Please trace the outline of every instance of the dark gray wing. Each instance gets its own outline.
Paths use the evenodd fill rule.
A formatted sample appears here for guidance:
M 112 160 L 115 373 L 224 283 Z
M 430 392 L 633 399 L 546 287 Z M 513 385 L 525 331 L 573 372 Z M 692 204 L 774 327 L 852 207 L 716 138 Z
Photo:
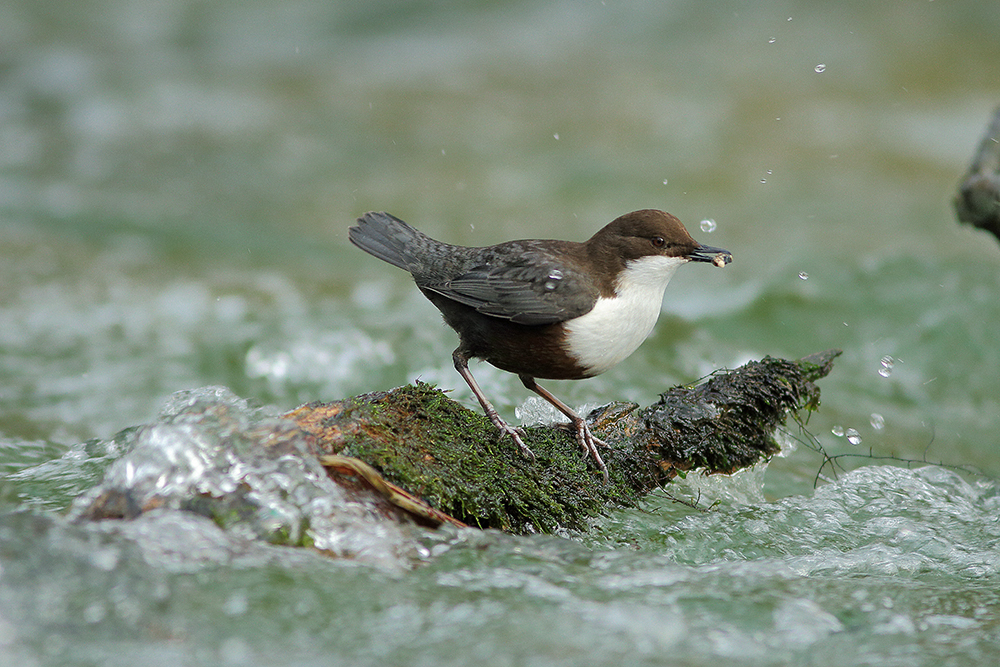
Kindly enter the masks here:
M 591 310 L 599 294 L 598 289 L 577 270 L 544 257 L 536 255 L 532 257 L 524 257 L 514 263 L 504 263 L 498 266 L 489 264 L 479 265 L 452 279 L 435 283 L 422 283 L 421 287 L 431 290 L 453 300 L 471 307 L 484 314 L 507 319 L 518 324 L 535 325 L 552 324 L 577 317 Z

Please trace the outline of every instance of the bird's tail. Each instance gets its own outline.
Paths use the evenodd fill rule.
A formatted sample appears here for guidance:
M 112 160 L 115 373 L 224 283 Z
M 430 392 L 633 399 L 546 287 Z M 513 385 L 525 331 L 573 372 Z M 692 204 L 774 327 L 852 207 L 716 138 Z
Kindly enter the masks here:
M 349 229 L 349 239 L 357 247 L 382 260 L 413 273 L 419 271 L 420 260 L 414 250 L 436 242 L 396 217 L 384 212 L 368 212 L 357 220 L 357 224 Z

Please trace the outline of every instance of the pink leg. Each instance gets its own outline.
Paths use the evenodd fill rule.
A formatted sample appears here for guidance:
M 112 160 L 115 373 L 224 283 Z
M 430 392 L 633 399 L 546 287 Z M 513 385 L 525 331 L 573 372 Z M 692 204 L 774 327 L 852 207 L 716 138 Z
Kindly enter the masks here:
M 530 459 L 535 460 L 535 455 L 526 445 L 523 440 L 526 435 L 523 429 L 511 426 L 505 422 L 481 390 L 468 367 L 468 360 L 459 350 L 455 350 L 453 357 L 455 368 L 467 383 L 481 405 L 486 415 L 497 429 L 511 437 L 518 446 L 523 455 Z
M 525 387 L 539 395 L 570 419 L 575 429 L 576 439 L 584 451 L 585 455 L 589 455 L 595 462 L 598 468 L 602 471 L 605 483 L 609 482 L 609 476 L 607 467 L 599 453 L 597 446 L 609 447 L 607 444 L 592 434 L 585 420 L 550 392 L 539 386 L 533 377 L 520 375 L 521 380 Z

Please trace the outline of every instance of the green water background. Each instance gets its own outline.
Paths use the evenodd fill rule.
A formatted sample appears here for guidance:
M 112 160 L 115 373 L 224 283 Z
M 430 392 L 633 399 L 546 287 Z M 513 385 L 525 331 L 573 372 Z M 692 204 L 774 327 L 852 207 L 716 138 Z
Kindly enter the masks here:
M 606 528 L 609 545 L 496 539 L 490 559 L 459 548 L 407 581 L 325 564 L 237 566 L 180 575 L 130 566 L 127 590 L 164 585 L 166 609 L 138 607 L 173 630 L 123 621 L 132 656 L 203 663 L 250 656 L 279 665 L 292 643 L 300 665 L 331 657 L 359 665 L 384 659 L 416 664 L 622 663 L 721 664 L 756 646 L 746 660 L 827 664 L 915 664 L 949 645 L 954 665 L 997 653 L 996 527 L 988 481 L 1000 473 L 998 245 L 994 238 L 957 224 L 949 202 L 1000 97 L 1000 4 L 989 2 L 340 2 L 32 2 L 0 6 L 0 450 L 7 473 L 58 459 L 82 442 L 150 421 L 173 391 L 216 384 L 279 410 L 424 378 L 474 406 L 449 361 L 455 338 L 402 273 L 349 247 L 345 228 L 366 209 L 388 210 L 439 239 L 475 246 L 521 237 L 584 238 L 622 212 L 650 206 L 672 211 L 702 242 L 731 249 L 736 260 L 724 270 L 685 266 L 669 285 L 658 329 L 636 354 L 604 377 L 550 387 L 574 406 L 625 398 L 649 404 L 663 388 L 765 355 L 796 357 L 832 347 L 844 349 L 809 426 L 819 445 L 868 477 L 839 481 L 825 468 L 826 497 L 813 490 L 821 458 L 804 446 L 759 473 L 754 492 L 722 488 L 723 518 L 692 518 L 675 505 L 614 517 Z M 45 596 L 44 562 L 66 588 L 100 600 L 102 587 L 42 536 L 79 487 L 44 481 L 4 486 L 6 572 L 21 572 L 24 599 Z M 940 564 L 898 581 L 871 563 L 821 578 L 789 561 L 815 551 L 828 505 L 870 508 L 927 482 L 934 511 L 906 506 L 891 537 L 861 529 L 884 515 L 850 516 L 822 548 L 857 554 L 852 534 L 871 535 L 861 552 L 885 544 Z M 89 639 L 91 663 L 116 664 L 110 610 L 84 622 L 58 609 L 20 624 L 0 614 L 0 645 L 41 663 L 69 660 L 75 632 Z M 506 416 L 534 410 L 517 378 L 477 365 L 478 379 Z M 866 455 L 943 462 L 986 474 L 924 479 Z M 344 623 L 352 604 L 333 600 L 369 600 L 356 625 L 304 623 L 315 614 Z M 802 540 L 755 552 L 759 532 Z M 447 639 L 472 634 L 485 648 L 465 654 Z M 343 576 L 343 589 L 316 582 L 310 568 Z M 816 632 L 784 631 L 783 620 L 804 618 Z M 683 534 L 700 556 L 689 559 L 670 542 Z M 322 591 L 300 616 L 287 604 Z M 950 545 L 943 555 L 926 556 L 937 538 Z M 399 639 L 382 646 L 376 624 Z M 218 616 L 237 590 L 236 613 Z M 834 434 L 853 427 L 860 445 Z M 964 551 L 983 566 L 971 575 Z M 972 509 L 947 505 L 960 496 Z M 704 631 L 703 645 L 684 638 Z

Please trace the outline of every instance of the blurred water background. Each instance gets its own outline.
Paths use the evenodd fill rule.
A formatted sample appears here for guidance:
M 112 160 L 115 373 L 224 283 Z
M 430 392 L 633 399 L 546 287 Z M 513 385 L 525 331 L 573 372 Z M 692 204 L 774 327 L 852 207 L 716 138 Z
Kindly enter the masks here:
M 1000 3 L 973 0 L 887 2 L 727 1 L 452 2 L 386 1 L 8 0 L 0 15 L 0 665 L 729 665 L 987 665 L 1000 655 L 1000 526 L 997 521 L 1000 429 L 1000 248 L 995 238 L 957 224 L 949 202 L 1000 96 Z M 392 536 L 357 559 L 332 560 L 307 550 L 270 546 L 173 511 L 114 525 L 73 524 L 65 513 L 138 442 L 129 427 L 165 420 L 173 393 L 207 387 L 245 425 L 310 401 L 384 389 L 421 377 L 475 406 L 449 360 L 456 339 L 404 274 L 350 247 L 345 230 L 366 209 L 388 210 L 441 240 L 476 246 L 522 237 L 585 238 L 619 214 L 648 206 L 672 211 L 700 241 L 732 250 L 736 261 L 721 272 L 705 265 L 686 267 L 672 280 L 655 334 L 628 361 L 598 379 L 549 386 L 577 407 L 624 398 L 650 404 L 664 388 L 764 355 L 796 357 L 833 347 L 844 349 L 807 429 L 815 436 L 764 467 L 729 478 L 692 475 L 674 492 L 715 507 L 706 514 L 656 496 L 643 509 L 609 514 L 591 534 L 522 538 L 471 532 Z M 476 375 L 505 416 L 538 414 L 518 379 L 479 364 Z M 816 447 L 841 458 L 826 467 Z

